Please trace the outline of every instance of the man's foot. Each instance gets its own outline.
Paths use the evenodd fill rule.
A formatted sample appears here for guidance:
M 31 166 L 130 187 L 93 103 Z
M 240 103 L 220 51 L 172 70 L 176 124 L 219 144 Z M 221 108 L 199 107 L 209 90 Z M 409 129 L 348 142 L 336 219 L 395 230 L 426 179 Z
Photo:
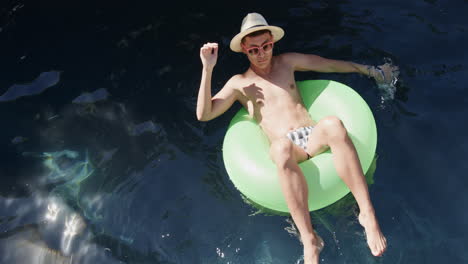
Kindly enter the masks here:
M 319 236 L 314 232 L 314 236 L 306 243 L 305 244 L 304 238 L 302 241 L 304 245 L 304 264 L 318 264 L 319 262 L 319 255 L 322 250 L 324 246 L 324 243 L 321 237 Z
M 386 249 L 387 245 L 386 239 L 382 233 L 380 229 L 379 225 L 375 216 L 375 214 L 366 214 L 360 213 L 358 219 L 359 217 L 359 223 L 364 227 L 367 238 L 367 242 L 371 251 L 374 256 L 381 256 Z

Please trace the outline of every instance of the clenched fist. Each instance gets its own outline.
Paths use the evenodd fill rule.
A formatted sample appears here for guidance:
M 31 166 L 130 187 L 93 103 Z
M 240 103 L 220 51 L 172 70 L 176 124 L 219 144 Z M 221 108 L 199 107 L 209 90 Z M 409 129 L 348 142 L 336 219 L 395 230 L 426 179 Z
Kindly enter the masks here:
M 216 43 L 206 43 L 201 47 L 200 52 L 200 56 L 202 63 L 204 67 L 212 69 L 215 65 L 217 61 L 218 51 L 218 44 Z

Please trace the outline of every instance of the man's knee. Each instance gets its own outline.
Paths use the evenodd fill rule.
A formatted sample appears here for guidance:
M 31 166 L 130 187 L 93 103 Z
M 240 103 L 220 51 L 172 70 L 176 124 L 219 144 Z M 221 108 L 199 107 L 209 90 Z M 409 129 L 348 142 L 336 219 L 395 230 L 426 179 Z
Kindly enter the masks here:
M 342 121 L 337 117 L 335 116 L 328 116 L 322 120 L 324 126 L 329 140 L 342 140 L 346 138 L 347 136 L 347 132 Z
M 280 139 L 276 140 L 271 144 L 270 149 L 270 155 L 273 161 L 278 165 L 284 165 L 287 161 L 293 157 L 293 144 L 289 139 L 285 138 L 284 139 Z

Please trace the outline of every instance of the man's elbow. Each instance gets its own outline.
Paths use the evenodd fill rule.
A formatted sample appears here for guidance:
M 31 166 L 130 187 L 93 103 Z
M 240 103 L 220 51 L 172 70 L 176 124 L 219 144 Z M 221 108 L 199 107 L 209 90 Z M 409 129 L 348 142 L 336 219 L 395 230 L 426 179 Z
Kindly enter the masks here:
M 197 116 L 198 121 L 204 122 L 208 121 L 206 118 Z
M 198 121 L 206 122 L 207 121 L 212 120 L 206 115 L 202 115 L 197 113 L 197 117 Z

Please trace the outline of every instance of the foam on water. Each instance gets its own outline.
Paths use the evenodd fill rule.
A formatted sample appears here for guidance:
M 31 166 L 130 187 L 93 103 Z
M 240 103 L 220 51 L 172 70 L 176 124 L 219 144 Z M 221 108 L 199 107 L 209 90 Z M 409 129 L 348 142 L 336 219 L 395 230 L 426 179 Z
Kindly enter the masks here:
M 397 84 L 399 76 L 399 67 L 395 66 L 390 58 L 384 58 L 385 63 L 380 67 L 383 68 L 383 79 L 381 80 L 376 79 L 376 84 L 380 94 L 381 100 L 381 107 L 384 108 L 386 102 L 390 101 L 394 99 L 397 88 Z

